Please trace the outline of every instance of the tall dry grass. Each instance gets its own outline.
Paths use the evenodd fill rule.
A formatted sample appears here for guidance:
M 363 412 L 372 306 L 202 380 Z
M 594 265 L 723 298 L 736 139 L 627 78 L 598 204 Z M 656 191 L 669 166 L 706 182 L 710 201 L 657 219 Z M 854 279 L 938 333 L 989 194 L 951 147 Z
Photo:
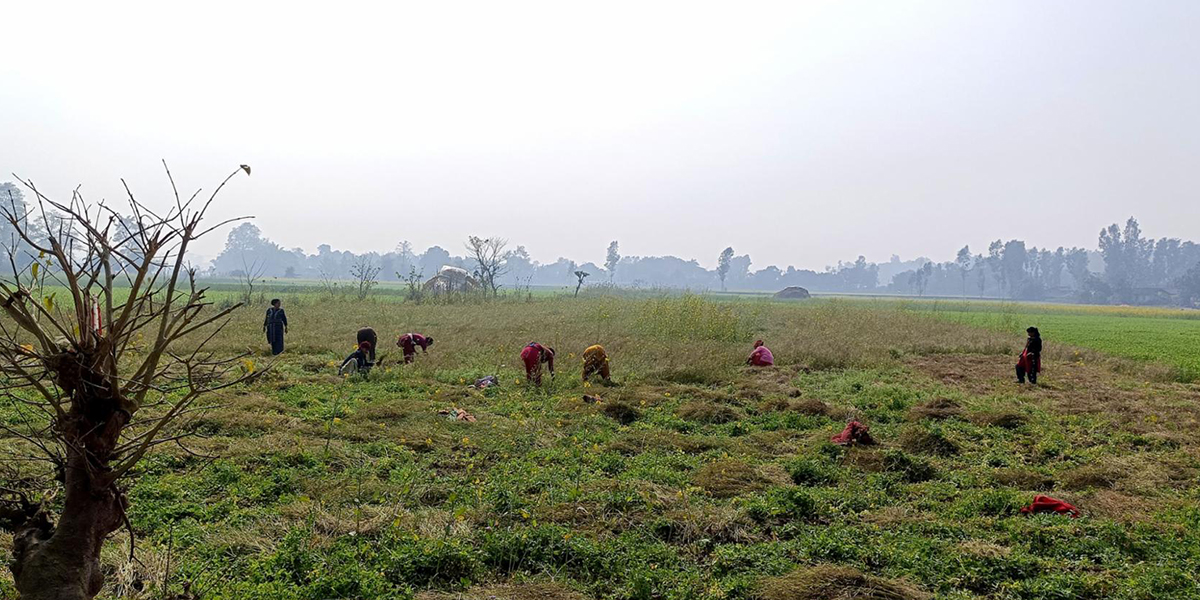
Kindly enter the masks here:
M 839 301 L 784 303 L 765 301 L 719 302 L 696 295 L 668 296 L 644 299 L 615 297 L 569 298 L 555 297 L 473 304 L 421 304 L 323 299 L 313 294 L 285 306 L 290 322 L 286 352 L 277 359 L 282 364 L 319 361 L 338 361 L 354 348 L 356 329 L 370 325 L 380 334 L 380 354 L 386 361 L 400 358 L 393 341 L 403 333 L 414 331 L 435 337 L 435 346 L 418 360 L 417 369 L 452 372 L 519 374 L 518 352 L 531 340 L 556 348 L 559 368 L 575 373 L 581 350 L 594 343 L 605 345 L 618 376 L 658 378 L 694 383 L 716 383 L 733 375 L 742 365 L 755 339 L 764 339 L 781 366 L 818 369 L 876 365 L 898 361 L 903 355 L 953 352 L 1016 353 L 1022 338 L 946 322 L 910 311 Z M 270 362 L 262 329 L 264 307 L 241 309 L 211 347 L 219 353 L 252 352 L 258 362 Z

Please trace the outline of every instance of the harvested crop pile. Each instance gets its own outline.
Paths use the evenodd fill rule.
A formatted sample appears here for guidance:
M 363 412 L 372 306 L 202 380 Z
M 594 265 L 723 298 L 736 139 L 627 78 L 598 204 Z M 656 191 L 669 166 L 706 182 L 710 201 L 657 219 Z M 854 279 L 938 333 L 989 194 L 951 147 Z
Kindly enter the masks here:
M 983 412 L 975 413 L 970 416 L 971 421 L 979 425 L 997 427 L 1005 429 L 1015 429 L 1025 424 L 1028 420 L 1021 414 L 1009 411 L 996 411 L 994 412 Z
M 695 478 L 696 484 L 717 498 L 729 498 L 745 493 L 759 490 L 768 486 L 772 482 L 751 465 L 742 461 L 733 459 L 723 459 L 706 465 L 700 469 Z
M 640 411 L 633 406 L 623 401 L 617 400 L 602 405 L 601 411 L 607 416 L 624 425 L 634 422 L 640 417 Z
M 997 471 L 994 476 L 995 481 L 999 484 L 1023 490 L 1038 491 L 1047 491 L 1054 487 L 1055 481 L 1052 476 L 1028 468 L 1008 468 Z
M 940 420 L 958 416 L 962 414 L 962 408 L 958 403 L 952 400 L 943 398 L 939 398 L 915 405 L 908 410 L 908 420 L 915 421 L 925 419 Z
M 816 416 L 826 415 L 830 414 L 830 406 L 820 400 L 814 399 L 804 399 L 791 402 L 788 406 L 788 410 L 804 414 Z
M 938 456 L 951 456 L 960 452 L 957 444 L 944 436 L 941 432 L 914 425 L 906 427 L 900 432 L 899 441 L 901 447 L 910 452 Z
M 903 581 L 886 579 L 866 575 L 854 568 L 834 565 L 821 565 L 795 570 L 784 576 L 768 579 L 762 588 L 761 595 L 762 600 L 924 600 L 931 596 L 914 586 Z
M 687 420 L 710 424 L 721 424 L 736 421 L 744 417 L 743 412 L 734 407 L 709 401 L 694 401 L 683 404 L 678 410 L 678 415 L 682 418 Z
M 584 596 L 566 587 L 551 583 L 522 583 L 518 584 L 497 585 L 474 587 L 462 592 L 424 592 L 417 595 L 417 600 L 584 600 Z

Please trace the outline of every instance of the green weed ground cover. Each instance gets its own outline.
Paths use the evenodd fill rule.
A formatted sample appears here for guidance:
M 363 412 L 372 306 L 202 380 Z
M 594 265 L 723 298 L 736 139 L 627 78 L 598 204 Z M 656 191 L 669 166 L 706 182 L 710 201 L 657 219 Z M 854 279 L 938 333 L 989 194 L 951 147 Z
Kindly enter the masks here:
M 1008 380 L 1022 337 L 901 308 L 839 301 L 798 304 L 744 301 L 717 303 L 699 297 L 550 299 L 471 305 L 328 302 L 302 295 L 286 306 L 292 322 L 288 351 L 273 363 L 265 354 L 259 309 L 242 312 L 217 342 L 219 352 L 255 351 L 255 369 L 272 368 L 258 382 L 215 398 L 212 409 L 188 422 L 194 455 L 165 445 L 142 465 L 129 493 L 139 561 L 129 562 L 123 533 L 105 548 L 109 598 L 159 598 L 187 582 L 206 599 L 326 598 L 820 598 L 843 586 L 865 598 L 1193 598 L 1200 595 L 1200 496 L 1194 478 L 1200 463 L 1196 386 L 1114 369 L 1100 356 L 1051 345 L 1042 388 L 1018 388 Z M 436 345 L 414 365 L 398 365 L 386 342 L 383 366 L 366 378 L 339 379 L 334 366 L 353 346 L 355 329 L 368 323 L 386 340 L 413 329 L 435 336 Z M 523 385 L 516 352 L 531 339 L 558 347 L 560 374 L 540 390 Z M 579 351 L 598 341 L 610 350 L 617 387 L 586 386 L 578 380 Z M 1080 505 L 1083 518 L 1018 515 L 1035 493 L 1049 493 Z M 827 442 L 851 417 L 866 421 L 880 445 L 845 449 Z M 755 338 L 767 340 L 780 364 L 758 371 L 741 366 Z M 480 393 L 465 385 L 488 373 L 500 376 L 503 385 Z M 438 410 L 463 407 L 479 419 L 473 423 L 446 420 Z M 5 402 L 0 417 L 9 425 L 24 417 L 20 404 Z M 14 597 L 11 582 L 0 575 L 0 597 Z M 19 448 L 19 441 L 0 437 L 0 449 Z M 583 402 L 583 394 L 600 394 L 600 404 Z

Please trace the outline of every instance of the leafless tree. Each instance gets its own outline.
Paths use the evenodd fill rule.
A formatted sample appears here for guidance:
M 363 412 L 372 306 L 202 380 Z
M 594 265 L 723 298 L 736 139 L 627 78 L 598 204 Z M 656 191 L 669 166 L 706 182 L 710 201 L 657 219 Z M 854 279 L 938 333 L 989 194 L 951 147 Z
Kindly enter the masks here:
M 360 301 L 365 299 L 373 287 L 379 283 L 377 277 L 382 267 L 375 265 L 373 260 L 368 256 L 363 255 L 351 266 L 351 274 L 357 283 L 357 297 Z
M 590 276 L 590 273 L 582 270 L 577 270 L 573 272 L 577 279 L 577 286 L 575 290 L 574 296 L 577 297 L 580 290 L 583 284 L 585 279 Z
M 243 304 L 248 305 L 253 302 L 253 293 L 254 287 L 262 278 L 265 271 L 265 263 L 261 263 L 256 259 L 247 265 L 245 256 L 242 257 L 243 268 L 239 274 L 238 278 L 241 285 L 241 299 Z
M 466 245 L 469 259 L 476 263 L 476 275 L 483 289 L 485 296 L 489 291 L 494 298 L 497 294 L 498 288 L 497 280 L 508 271 L 506 261 L 508 254 L 505 250 L 508 240 L 501 238 L 481 238 L 474 236 L 470 236 Z
M 104 583 L 99 560 L 105 538 L 128 522 L 125 480 L 146 453 L 163 444 L 183 444 L 180 419 L 202 408 L 197 401 L 205 395 L 254 377 L 254 369 L 239 356 L 221 358 L 205 348 L 239 305 L 219 310 L 206 299 L 206 288 L 196 288 L 195 273 L 185 266 L 185 254 L 196 240 L 233 219 L 208 227 L 203 218 L 216 195 L 239 170 L 232 172 L 208 198 L 181 198 L 167 169 L 175 195 L 168 207 L 152 210 L 127 189 L 130 214 L 126 220 L 103 203 L 90 204 L 76 191 L 66 203 L 46 198 L 31 182 L 21 181 L 35 196 L 28 209 L 0 208 L 1 217 L 15 228 L 25 247 L 53 267 L 51 277 L 63 298 L 51 301 L 36 288 L 28 264 L 9 252 L 10 273 L 0 279 L 0 397 L 19 418 L 0 425 L 0 431 L 14 440 L 22 456 L 0 461 L 11 473 L 0 473 L 0 527 L 13 534 L 11 572 L 22 599 L 92 599 Z M 39 236 L 31 235 L 31 220 L 50 226 Z
M 320 286 L 323 292 L 329 295 L 331 299 L 337 297 L 340 291 L 338 282 L 334 276 L 328 272 L 326 270 L 323 265 L 319 267 Z

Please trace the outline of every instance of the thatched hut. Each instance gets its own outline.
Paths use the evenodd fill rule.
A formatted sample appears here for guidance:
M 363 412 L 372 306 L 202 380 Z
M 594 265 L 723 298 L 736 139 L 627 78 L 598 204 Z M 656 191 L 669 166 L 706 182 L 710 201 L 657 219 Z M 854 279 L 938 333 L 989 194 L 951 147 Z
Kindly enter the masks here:
M 474 278 L 464 269 L 447 265 L 441 268 L 436 275 L 427 280 L 423 285 L 423 290 L 428 293 L 435 294 L 458 292 L 473 292 L 479 290 L 480 286 L 478 281 Z

